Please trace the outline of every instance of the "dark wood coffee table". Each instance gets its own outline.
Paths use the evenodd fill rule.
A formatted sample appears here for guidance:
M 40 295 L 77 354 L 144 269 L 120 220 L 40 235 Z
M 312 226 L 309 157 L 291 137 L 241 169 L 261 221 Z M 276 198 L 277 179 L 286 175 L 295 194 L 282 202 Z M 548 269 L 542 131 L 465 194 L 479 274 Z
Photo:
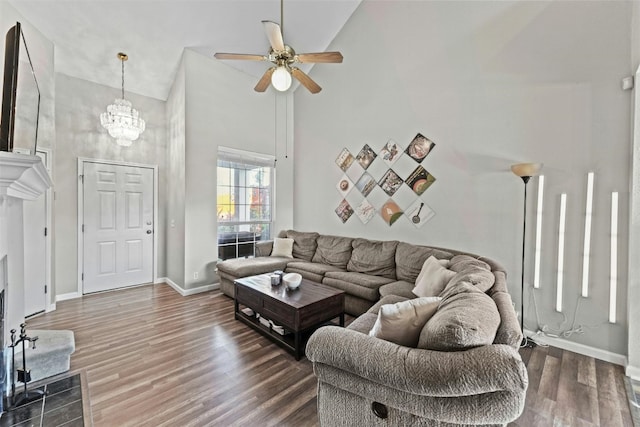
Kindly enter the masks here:
M 265 274 L 238 279 L 234 282 L 235 290 L 235 319 L 239 320 L 291 351 L 298 361 L 303 354 L 306 341 L 313 331 L 338 316 L 340 326 L 344 326 L 344 292 L 309 280 L 303 279 L 298 289 L 290 291 L 285 285 L 271 286 L 269 275 Z M 255 316 L 249 316 L 241 311 L 241 306 L 247 307 L 285 329 L 285 334 L 281 335 L 271 328 L 261 324 Z

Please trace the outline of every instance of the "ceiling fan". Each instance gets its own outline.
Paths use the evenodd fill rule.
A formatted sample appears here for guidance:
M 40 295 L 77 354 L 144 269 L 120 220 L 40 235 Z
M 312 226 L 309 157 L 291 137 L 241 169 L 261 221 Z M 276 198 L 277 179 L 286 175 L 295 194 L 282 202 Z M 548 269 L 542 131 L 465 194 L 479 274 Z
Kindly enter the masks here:
M 218 59 L 229 60 L 241 60 L 268 61 L 274 64 L 263 75 L 254 88 L 256 92 L 264 92 L 271 83 L 277 91 L 287 91 L 292 84 L 292 76 L 296 79 L 313 94 L 320 92 L 322 88 L 305 73 L 293 64 L 300 63 L 341 63 L 343 59 L 341 52 L 296 53 L 294 49 L 284 43 L 282 26 L 274 22 L 266 20 L 262 22 L 271 47 L 267 55 L 227 53 L 217 53 L 213 56 Z M 283 0 L 280 1 L 281 23 L 283 23 Z

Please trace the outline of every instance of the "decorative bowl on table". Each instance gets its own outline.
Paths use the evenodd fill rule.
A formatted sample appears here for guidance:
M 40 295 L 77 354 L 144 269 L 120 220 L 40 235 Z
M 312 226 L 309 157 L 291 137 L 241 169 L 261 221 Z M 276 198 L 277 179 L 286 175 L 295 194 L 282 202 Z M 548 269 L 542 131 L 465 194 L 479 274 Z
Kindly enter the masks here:
M 282 278 L 282 282 L 286 285 L 287 289 L 292 290 L 294 290 L 298 288 L 301 282 L 302 278 L 302 276 L 298 273 L 286 273 Z

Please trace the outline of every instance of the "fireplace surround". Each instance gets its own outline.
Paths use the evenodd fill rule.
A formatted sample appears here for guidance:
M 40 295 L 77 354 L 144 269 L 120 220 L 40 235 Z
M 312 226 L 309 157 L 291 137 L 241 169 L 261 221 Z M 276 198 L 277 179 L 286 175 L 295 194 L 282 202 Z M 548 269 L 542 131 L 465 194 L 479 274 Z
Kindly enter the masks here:
M 0 336 L 1 351 L 0 364 L 1 378 L 7 384 L 6 371 L 8 334 L 11 329 L 20 330 L 19 324 L 24 323 L 24 275 L 25 267 L 24 244 L 24 229 L 23 202 L 37 199 L 53 184 L 48 172 L 39 157 L 4 151 L 0 151 L 0 261 L 2 265 L 0 269 L 0 280 L 3 290 L 2 304 L 3 310 L 2 332 Z M 2 389 L 2 393 L 6 395 L 6 384 Z

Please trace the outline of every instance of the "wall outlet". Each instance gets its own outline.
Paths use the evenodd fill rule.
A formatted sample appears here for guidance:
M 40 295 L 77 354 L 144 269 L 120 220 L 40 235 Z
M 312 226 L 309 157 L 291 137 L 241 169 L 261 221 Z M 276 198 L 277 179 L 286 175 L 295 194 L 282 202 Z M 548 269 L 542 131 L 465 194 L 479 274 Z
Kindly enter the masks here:
M 197 280 L 199 278 L 199 274 L 198 272 L 194 272 L 193 276 L 194 280 Z

